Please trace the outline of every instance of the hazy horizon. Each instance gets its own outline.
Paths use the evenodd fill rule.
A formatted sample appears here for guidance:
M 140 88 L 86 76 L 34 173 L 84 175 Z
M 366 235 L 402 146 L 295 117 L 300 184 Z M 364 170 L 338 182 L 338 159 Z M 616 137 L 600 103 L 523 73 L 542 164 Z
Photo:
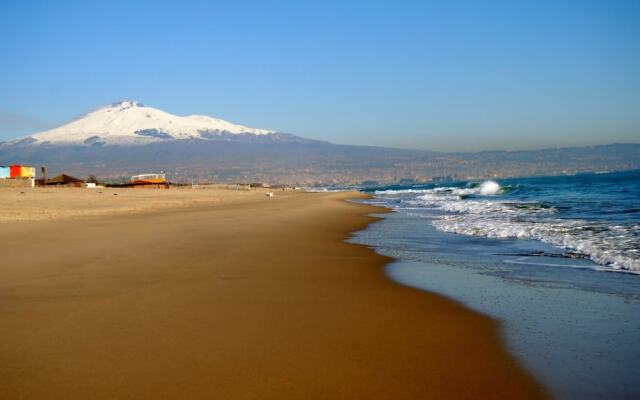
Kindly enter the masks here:
M 310 5 L 287 2 L 270 5 L 258 2 L 237 5 L 190 2 L 179 4 L 111 1 L 107 3 L 35 2 L 28 4 L 8 1 L 0 4 L 0 35 L 11 40 L 0 41 L 0 142 L 59 126 L 91 110 L 118 100 L 133 99 L 176 115 L 202 114 L 257 128 L 270 129 L 334 143 L 445 151 L 509 150 L 640 142 L 640 75 L 640 3 L 629 1 L 501 2 L 429 4 L 409 2 L 391 6 L 378 2 L 334 2 Z

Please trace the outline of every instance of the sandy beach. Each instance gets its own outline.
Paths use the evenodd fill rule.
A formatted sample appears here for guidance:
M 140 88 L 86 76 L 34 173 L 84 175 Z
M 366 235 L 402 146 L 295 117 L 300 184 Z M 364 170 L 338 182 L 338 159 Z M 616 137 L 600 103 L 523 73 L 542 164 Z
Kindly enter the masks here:
M 144 213 L 170 209 L 191 208 L 212 205 L 221 205 L 256 197 L 263 196 L 269 189 L 258 188 L 251 191 L 226 189 L 204 189 L 174 188 L 167 190 L 143 190 L 119 189 L 99 187 L 91 189 L 63 188 L 47 187 L 34 190 L 30 188 L 1 188 L 0 193 L 0 199 L 2 203 L 0 210 L 0 223 L 12 221 L 37 221 L 63 219 L 78 219 L 119 214 Z
M 401 286 L 389 280 L 381 269 L 389 260 L 366 247 L 343 242 L 350 234 L 375 220 L 367 215 L 382 210 L 345 201 L 361 194 L 281 192 L 269 199 L 263 193 L 222 190 L 142 190 L 98 191 L 65 189 L 46 192 L 37 190 L 0 192 L 0 200 L 24 199 L 25 206 L 0 215 L 0 399 L 214 398 L 219 399 L 479 399 L 521 399 L 545 397 L 545 392 L 507 352 L 500 339 L 498 323 L 441 296 Z

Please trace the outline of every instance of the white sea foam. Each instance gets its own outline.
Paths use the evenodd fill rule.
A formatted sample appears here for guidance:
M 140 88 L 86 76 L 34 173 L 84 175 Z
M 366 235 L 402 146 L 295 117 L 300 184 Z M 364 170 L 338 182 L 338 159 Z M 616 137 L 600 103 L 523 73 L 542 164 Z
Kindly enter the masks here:
M 501 189 L 499 184 L 494 181 L 486 181 L 481 184 L 480 189 L 480 194 L 485 195 L 497 195 L 500 190 Z
M 404 189 L 402 190 L 378 190 L 374 191 L 375 196 L 376 195 L 394 195 L 401 194 L 420 193 L 426 193 L 434 189 Z
M 601 270 L 620 271 L 640 274 L 640 225 L 612 225 L 602 222 L 557 218 L 557 210 L 538 202 L 510 201 L 499 197 L 503 190 L 496 182 L 487 181 L 476 187 L 443 187 L 423 190 L 383 191 L 375 193 L 384 197 L 402 198 L 402 204 L 444 211 L 446 215 L 433 219 L 432 224 L 441 231 L 468 235 L 505 239 L 510 238 L 536 240 L 578 252 L 587 256 L 596 263 L 602 265 Z
M 611 269 L 636 273 L 640 273 L 640 260 L 637 247 L 637 238 L 640 234 L 640 226 L 636 225 L 615 228 L 602 223 L 596 223 L 578 220 L 570 220 L 550 219 L 539 221 L 529 221 L 521 219 L 511 219 L 507 217 L 500 217 L 495 214 L 484 215 L 472 214 L 450 215 L 431 222 L 436 228 L 443 231 L 461 234 L 505 239 L 509 238 L 537 240 L 557 246 L 573 250 L 586 255 L 595 262 Z
M 499 184 L 493 181 L 486 181 L 476 187 L 437 187 L 429 189 L 405 189 L 395 190 L 391 189 L 387 190 L 376 190 L 373 194 L 380 195 L 391 195 L 414 194 L 443 195 L 464 196 L 477 194 L 485 196 L 498 194 L 502 189 Z

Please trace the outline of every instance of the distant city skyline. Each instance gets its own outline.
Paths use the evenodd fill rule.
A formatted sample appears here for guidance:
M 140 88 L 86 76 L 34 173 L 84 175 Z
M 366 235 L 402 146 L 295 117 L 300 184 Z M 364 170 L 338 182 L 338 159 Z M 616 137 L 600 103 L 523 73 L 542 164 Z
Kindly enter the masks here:
M 211 2 L 110 2 L 41 1 L 0 3 L 0 142 L 59 126 L 93 109 L 120 100 L 135 100 L 177 115 L 204 114 L 251 127 L 269 129 L 336 143 L 447 151 L 532 149 L 640 141 L 640 2 L 630 1 L 509 1 L 403 2 L 326 2 L 306 4 L 291 1 L 232 4 Z

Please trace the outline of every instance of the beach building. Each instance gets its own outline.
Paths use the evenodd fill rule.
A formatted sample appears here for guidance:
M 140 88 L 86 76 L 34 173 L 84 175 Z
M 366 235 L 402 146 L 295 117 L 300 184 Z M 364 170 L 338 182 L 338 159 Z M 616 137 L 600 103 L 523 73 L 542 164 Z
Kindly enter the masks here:
M 107 187 L 120 188 L 145 188 L 168 189 L 170 186 L 166 179 L 165 172 L 157 173 L 142 174 L 131 176 L 129 182 L 125 182 L 123 178 L 123 183 L 107 183 L 105 186 Z
M 45 181 L 41 181 L 38 183 L 45 186 L 66 187 L 85 187 L 85 181 L 81 179 L 70 176 L 65 174 L 62 174 Z
M 35 178 L 36 172 L 35 167 L 15 164 L 8 166 L 0 166 L 0 187 L 35 187 Z
M 35 178 L 36 170 L 35 172 L 35 167 L 30 166 L 20 165 L 15 164 L 8 167 L 9 171 L 9 178 L 18 179 L 24 179 Z
M 135 175 L 130 178 L 130 182 L 128 186 L 134 188 L 164 188 L 168 189 L 169 185 L 166 179 L 166 175 L 162 172 L 163 173 L 143 174 Z

